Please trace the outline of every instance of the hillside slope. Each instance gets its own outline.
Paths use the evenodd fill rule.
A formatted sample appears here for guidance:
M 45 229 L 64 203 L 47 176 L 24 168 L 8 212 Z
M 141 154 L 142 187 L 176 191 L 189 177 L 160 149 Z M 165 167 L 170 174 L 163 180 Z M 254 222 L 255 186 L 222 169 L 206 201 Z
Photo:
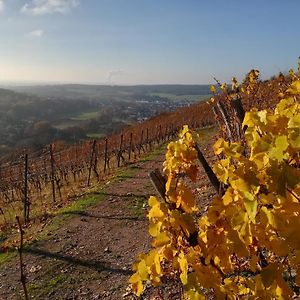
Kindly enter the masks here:
M 29 294 L 35 299 L 121 299 L 126 292 L 128 277 L 132 273 L 131 266 L 137 254 L 149 248 L 148 223 L 145 217 L 148 207 L 147 202 L 148 196 L 155 193 L 148 176 L 148 172 L 156 168 L 161 168 L 164 159 L 165 145 L 143 160 L 130 166 L 109 182 L 78 203 L 86 201 L 95 204 L 86 209 L 77 204 L 73 208 L 62 211 L 45 229 L 40 241 L 37 241 L 26 247 L 24 258 L 28 275 L 28 282 Z M 8 299 L 18 299 L 22 293 L 21 284 L 19 280 L 19 263 L 16 257 L 0 266 L 0 298 Z M 203 176 L 202 188 L 198 190 L 199 196 L 204 195 L 206 200 L 212 192 L 205 178 Z M 174 293 L 169 289 L 165 289 L 167 299 L 176 299 L 176 288 Z M 145 295 L 145 299 L 159 292 L 159 290 L 151 289 Z M 208 138 L 203 144 L 204 149 L 211 143 L 212 139 Z M 211 129 L 206 132 L 211 136 Z M 127 299 L 132 299 L 130 294 Z

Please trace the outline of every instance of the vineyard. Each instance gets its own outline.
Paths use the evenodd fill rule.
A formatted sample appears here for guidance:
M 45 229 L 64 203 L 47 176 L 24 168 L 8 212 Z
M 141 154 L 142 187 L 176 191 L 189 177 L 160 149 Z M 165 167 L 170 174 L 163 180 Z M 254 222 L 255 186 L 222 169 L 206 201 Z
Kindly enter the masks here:
M 152 249 L 146 254 L 140 254 L 133 267 L 134 272 L 129 281 L 136 295 L 140 296 L 150 285 L 159 286 L 162 282 L 179 283 L 179 299 L 296 299 L 300 293 L 300 262 L 299 258 L 300 250 L 298 229 L 300 225 L 300 151 L 300 61 L 297 75 L 291 69 L 288 76 L 281 74 L 274 81 L 260 82 L 258 70 L 252 70 L 241 85 L 233 78 L 231 87 L 219 83 L 219 94 L 215 86 L 210 87 L 214 96 L 210 101 L 219 130 L 219 137 L 214 146 L 216 160 L 212 168 L 200 150 L 201 137 L 186 125 L 179 134 L 179 140 L 169 143 L 164 164 L 164 176 L 155 170 L 151 177 L 158 194 L 149 198 L 149 232 L 152 238 Z M 215 189 L 216 195 L 209 204 L 205 214 L 198 209 L 201 205 L 195 195 L 195 186 L 200 185 L 199 168 L 203 169 Z
M 299 75 L 291 70 L 287 76 L 282 74 L 271 80 L 261 81 L 257 70 L 252 70 L 241 85 L 233 78 L 231 87 L 216 81 L 216 85 L 211 87 L 212 99 L 173 112 L 163 114 L 142 123 L 126 128 L 120 133 L 103 139 L 93 140 L 67 147 L 57 144 L 48 145 L 44 150 L 34 153 L 14 153 L 10 161 L 2 162 L 0 166 L 0 231 L 10 230 L 16 223 L 15 215 L 20 215 L 19 226 L 41 220 L 73 199 L 104 182 L 121 167 L 125 167 L 138 162 L 141 157 L 169 141 L 163 175 L 157 169 L 150 172 L 150 178 L 158 195 L 149 198 L 149 232 L 152 238 L 152 247 L 149 253 L 139 255 L 133 268 L 134 272 L 129 281 L 133 293 L 127 292 L 125 298 L 136 299 L 136 295 L 144 299 L 152 299 L 152 285 L 159 299 L 289 299 L 299 294 L 298 263 L 299 242 L 297 231 L 299 225 L 299 93 Z M 74 268 L 74 262 L 95 267 L 90 262 L 74 257 L 73 251 L 90 257 L 93 249 L 101 247 L 93 241 L 85 255 L 86 241 L 98 236 L 99 224 L 92 230 L 84 217 L 76 239 L 64 254 L 37 249 L 33 247 L 31 255 L 38 254 L 69 261 Z M 110 249 L 105 244 L 113 241 L 111 229 L 117 221 L 113 213 L 102 225 L 110 232 L 108 241 L 105 230 L 97 242 L 105 245 L 102 256 L 109 260 Z M 35 258 L 26 257 L 33 271 L 22 283 L 30 282 L 30 294 L 39 289 L 34 276 L 48 267 L 46 263 L 36 271 Z M 139 233 L 144 227 L 133 218 L 136 229 L 130 228 L 133 247 L 138 247 Z M 211 141 L 201 135 L 202 129 L 212 125 L 218 130 L 218 136 Z M 126 200 L 132 197 L 124 191 L 118 204 L 121 210 L 120 222 L 124 222 L 122 210 L 128 209 Z M 55 263 L 51 272 L 52 280 L 71 265 L 61 263 L 59 270 Z M 163 290 L 158 288 L 162 283 L 165 290 L 174 289 L 175 298 L 163 298 Z M 114 237 L 119 248 L 121 244 L 119 227 Z M 131 263 L 132 256 L 125 252 L 125 263 Z M 12 288 L 8 283 L 4 285 L 4 294 Z M 103 299 L 121 299 L 116 298 L 104 293 Z M 215 140 L 213 156 L 208 149 Z M 117 196 L 107 188 L 107 195 Z M 60 231 L 61 236 L 73 230 Z M 70 271 L 65 280 L 75 275 Z M 53 243 L 54 249 L 58 238 L 53 238 Z M 126 230 L 127 223 L 122 223 L 122 229 Z M 41 292 L 40 300 L 47 296 Z M 133 177 L 130 184 L 136 184 Z
M 38 153 L 21 153 L 12 154 L 12 159 L 0 165 L 0 228 L 5 229 L 15 224 L 15 215 L 23 216 L 23 220 L 26 224 L 31 219 L 44 217 L 57 206 L 86 188 L 100 181 L 109 173 L 113 173 L 115 169 L 134 161 L 142 154 L 150 151 L 159 145 L 174 137 L 183 124 L 187 123 L 194 128 L 207 126 L 213 122 L 209 107 L 206 103 L 201 103 L 180 110 L 174 113 L 166 113 L 139 124 L 127 128 L 118 134 L 103 139 L 87 141 L 83 143 L 64 148 L 59 143 L 50 145 Z
M 87 141 L 83 143 L 65 148 L 58 144 L 50 145 L 37 153 L 18 153 L 11 155 L 12 159 L 0 165 L 0 228 L 8 227 L 15 222 L 14 215 L 22 215 L 25 222 L 29 221 L 30 217 L 36 218 L 45 214 L 59 203 L 75 195 L 79 190 L 101 180 L 105 175 L 118 167 L 123 166 L 133 161 L 143 153 L 150 151 L 153 147 L 173 138 L 185 123 L 192 128 L 200 128 L 219 122 L 227 116 L 227 120 L 224 125 L 229 135 L 233 129 L 229 127 L 234 124 L 229 117 L 236 115 L 222 102 L 218 102 L 217 107 L 212 110 L 208 103 L 199 103 L 172 113 L 166 113 L 134 126 L 125 129 L 120 133 L 104 139 Z M 282 75 L 273 81 L 261 82 L 255 86 L 256 90 L 242 95 L 243 105 L 247 110 L 254 106 L 258 108 L 274 107 L 280 94 L 288 84 L 288 79 Z

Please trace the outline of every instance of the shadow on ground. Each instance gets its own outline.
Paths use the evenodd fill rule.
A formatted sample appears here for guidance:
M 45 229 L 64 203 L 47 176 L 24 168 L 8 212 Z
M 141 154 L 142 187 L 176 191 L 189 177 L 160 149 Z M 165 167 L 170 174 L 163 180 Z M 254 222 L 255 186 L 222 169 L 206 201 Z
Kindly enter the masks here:
M 133 272 L 130 270 L 126 270 L 118 268 L 115 268 L 108 265 L 104 262 L 95 260 L 85 260 L 68 255 L 61 254 L 57 253 L 53 253 L 45 250 L 34 248 L 27 248 L 23 250 L 23 251 L 32 255 L 40 256 L 48 258 L 50 258 L 63 261 L 74 265 L 79 265 L 85 267 L 91 268 L 95 270 L 100 272 L 105 271 L 126 275 L 131 275 Z

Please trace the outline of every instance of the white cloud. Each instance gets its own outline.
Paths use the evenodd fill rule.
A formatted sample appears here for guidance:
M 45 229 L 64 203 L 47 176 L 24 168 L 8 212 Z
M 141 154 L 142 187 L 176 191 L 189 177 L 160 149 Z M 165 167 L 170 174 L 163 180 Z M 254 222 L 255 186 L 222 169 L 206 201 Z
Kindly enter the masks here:
M 0 11 L 1 13 L 4 9 L 4 0 L 0 0 Z
M 44 31 L 40 29 L 36 29 L 38 30 L 34 30 L 26 34 L 27 37 L 35 38 L 39 38 L 43 37 L 44 33 Z
M 35 16 L 48 14 L 59 13 L 63 14 L 68 12 L 79 5 L 79 0 L 32 0 L 29 2 L 25 3 L 25 5 L 21 8 L 21 12 Z

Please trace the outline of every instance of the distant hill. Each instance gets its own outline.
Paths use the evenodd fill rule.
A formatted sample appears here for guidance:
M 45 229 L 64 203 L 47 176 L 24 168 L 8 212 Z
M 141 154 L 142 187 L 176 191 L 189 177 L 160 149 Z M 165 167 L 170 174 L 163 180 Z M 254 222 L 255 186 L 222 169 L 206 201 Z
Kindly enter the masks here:
M 14 91 L 32 94 L 40 96 L 55 97 L 81 97 L 83 96 L 88 97 L 113 96 L 120 96 L 124 97 L 132 95 L 166 94 L 178 96 L 189 95 L 210 95 L 210 85 L 139 85 L 129 86 L 107 85 L 92 85 L 70 84 L 66 84 L 64 85 L 52 85 L 30 86 L 21 86 L 11 87 Z
M 94 138 L 112 134 L 131 124 L 146 120 L 160 113 L 173 111 L 180 107 L 188 106 L 193 103 L 208 98 L 210 93 L 208 85 L 147 85 L 125 86 L 95 85 L 67 84 L 67 85 L 23 86 L 14 87 L 10 86 L 12 90 L 0 89 L 0 157 L 9 154 L 12 150 L 27 148 L 40 149 L 46 144 L 59 140 L 69 143 L 77 142 L 87 138 Z

